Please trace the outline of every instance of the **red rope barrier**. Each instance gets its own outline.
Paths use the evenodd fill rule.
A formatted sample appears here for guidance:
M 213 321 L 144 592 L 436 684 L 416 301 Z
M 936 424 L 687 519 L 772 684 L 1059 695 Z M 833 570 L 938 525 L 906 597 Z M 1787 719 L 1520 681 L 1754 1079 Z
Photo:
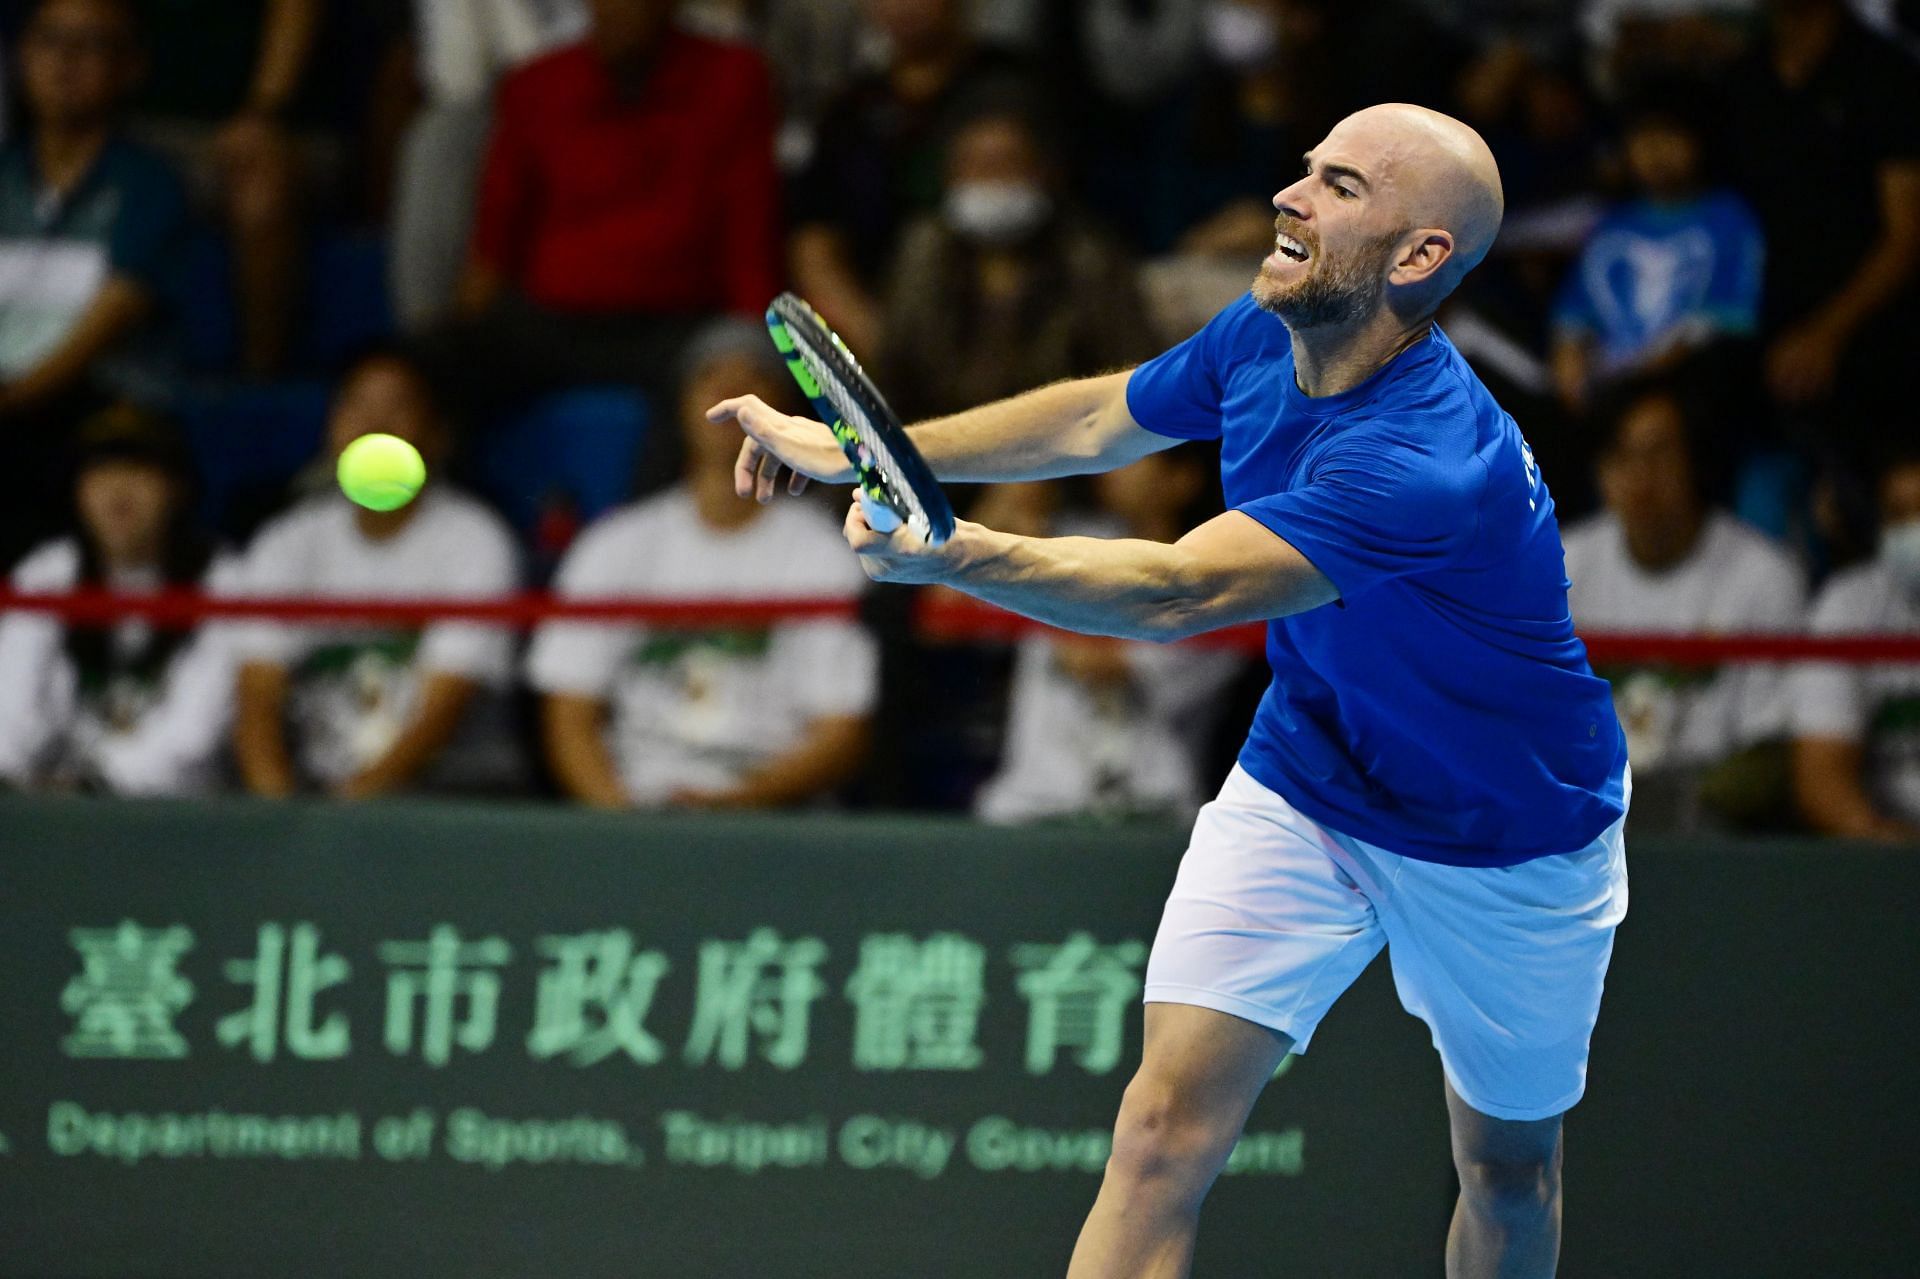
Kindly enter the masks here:
M 460 621 L 524 627 L 550 620 L 640 622 L 667 629 L 689 629 L 819 618 L 853 618 L 858 608 L 854 599 L 562 599 L 540 591 L 487 599 L 427 598 L 212 596 L 186 590 L 127 595 L 95 589 L 63 593 L 28 593 L 0 587 L 0 609 L 49 612 L 75 622 L 98 624 L 137 616 L 161 626 L 188 626 L 207 619 L 263 618 L 282 621 L 363 623 L 373 625 L 422 625 L 437 621 Z
M 50 613 L 80 624 L 99 624 L 137 616 L 160 626 L 184 626 L 211 619 L 264 618 L 283 621 L 417 626 L 436 621 L 462 621 L 524 628 L 549 620 L 642 623 L 664 629 L 694 629 L 808 619 L 845 619 L 857 616 L 857 601 L 850 599 L 563 599 L 540 591 L 482 600 L 414 598 L 217 597 L 184 590 L 125 595 L 95 589 L 63 593 L 27 593 L 0 586 L 0 609 Z M 1703 635 L 1597 632 L 1583 636 L 1595 665 L 1646 664 L 1698 667 L 1733 661 L 1920 662 L 1920 635 L 1813 636 L 1782 634 Z M 1050 627 L 948 591 L 926 591 L 916 600 L 915 625 L 922 634 L 937 639 L 1007 642 Z M 1186 642 L 1259 654 L 1264 651 L 1265 627 L 1248 623 L 1215 631 Z
M 1852 663 L 1899 661 L 1920 663 L 1920 635 L 1813 636 L 1784 634 L 1681 635 L 1653 633 L 1595 632 L 1582 634 L 1593 665 L 1656 664 L 1693 667 L 1711 666 L 1733 660 L 1825 660 Z M 1036 630 L 1053 629 L 953 592 L 928 593 L 918 601 L 917 619 L 923 632 L 946 638 L 1006 641 Z M 1266 625 L 1253 623 L 1223 628 L 1186 642 L 1264 654 Z

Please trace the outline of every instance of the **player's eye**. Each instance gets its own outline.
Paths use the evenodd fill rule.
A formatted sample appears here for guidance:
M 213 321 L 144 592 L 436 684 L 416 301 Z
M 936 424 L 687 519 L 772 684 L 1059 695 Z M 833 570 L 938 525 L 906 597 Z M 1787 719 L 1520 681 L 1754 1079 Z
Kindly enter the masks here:
M 1347 188 L 1336 185 L 1334 189 L 1340 197 L 1349 199 L 1356 198 L 1356 192 Z

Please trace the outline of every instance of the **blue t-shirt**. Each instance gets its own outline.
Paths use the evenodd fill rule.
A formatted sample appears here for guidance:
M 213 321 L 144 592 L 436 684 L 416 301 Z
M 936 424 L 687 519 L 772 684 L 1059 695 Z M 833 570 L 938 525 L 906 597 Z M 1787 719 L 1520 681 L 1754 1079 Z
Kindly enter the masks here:
M 1296 386 L 1289 331 L 1246 296 L 1222 312 L 1198 334 L 1133 372 L 1126 395 L 1134 419 L 1157 434 L 1220 441 L 1227 505 L 1259 521 L 1304 554 L 1338 588 L 1340 601 L 1268 624 L 1268 655 L 1274 674 L 1239 759 L 1250 774 L 1327 828 L 1410 857 L 1456 865 L 1501 866 L 1584 847 L 1622 815 L 1625 743 L 1606 684 L 1592 673 L 1569 615 L 1564 557 L 1550 499 L 1522 435 L 1438 327 L 1357 387 L 1335 396 L 1311 398 Z
M 1609 210 L 1589 237 L 1556 300 L 1553 321 L 1556 332 L 1592 336 L 1601 372 L 1611 375 L 1626 372 L 1654 357 L 1675 340 L 1697 344 L 1717 334 L 1751 335 L 1758 326 L 1764 252 L 1759 222 L 1741 197 L 1730 192 L 1719 192 L 1672 204 L 1639 199 Z

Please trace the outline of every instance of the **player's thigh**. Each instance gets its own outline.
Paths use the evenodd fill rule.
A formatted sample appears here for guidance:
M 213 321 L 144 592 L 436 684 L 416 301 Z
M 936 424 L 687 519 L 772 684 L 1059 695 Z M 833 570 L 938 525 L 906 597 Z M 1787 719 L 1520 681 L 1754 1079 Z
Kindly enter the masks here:
M 1147 967 L 1144 996 L 1149 1002 L 1188 1005 L 1232 1015 L 1286 1036 L 1304 1053 L 1322 1016 L 1378 952 L 1385 939 L 1370 898 L 1373 887 L 1342 866 L 1336 839 L 1236 766 L 1217 798 L 1202 808 L 1166 906 Z
M 1140 1073 L 1175 1087 L 1205 1108 L 1249 1106 L 1293 1046 L 1290 1036 L 1233 1015 L 1191 1005 L 1158 1002 L 1145 1005 L 1145 1036 Z
M 1584 1092 L 1589 1043 L 1598 1014 L 1616 928 L 1627 911 L 1626 855 L 1618 826 L 1584 850 L 1494 870 L 1406 863 L 1381 911 L 1396 983 L 1404 1006 L 1429 1024 L 1451 1088 L 1481 1115 L 1521 1121 L 1550 1119 L 1573 1105 Z
M 1187 1004 L 1147 1003 L 1145 1011 L 1145 1040 L 1141 1066 L 1125 1092 L 1116 1131 L 1116 1153 L 1123 1160 L 1157 1164 L 1168 1158 L 1210 1164 L 1223 1160 L 1236 1140 L 1259 1093 L 1293 1045 L 1288 1035 L 1233 1015 Z

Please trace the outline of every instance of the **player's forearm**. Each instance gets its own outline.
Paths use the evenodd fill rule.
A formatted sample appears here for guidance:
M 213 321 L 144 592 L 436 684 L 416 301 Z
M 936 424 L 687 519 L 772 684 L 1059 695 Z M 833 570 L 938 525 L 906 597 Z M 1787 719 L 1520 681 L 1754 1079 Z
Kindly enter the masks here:
M 1255 611 L 1230 579 L 1213 571 L 1185 547 L 1134 539 L 1029 538 L 963 523 L 952 544 L 957 564 L 947 583 L 975 597 L 1042 622 L 1079 633 L 1160 642 L 1176 640 L 1239 621 L 1297 611 L 1295 606 L 1266 604 Z M 1311 607 L 1304 584 L 1297 608 Z
M 1056 383 L 1011 398 L 910 427 L 910 435 L 940 480 L 959 482 L 989 482 L 1045 479 L 1106 470 L 1176 442 L 1151 435 L 1133 421 L 1124 401 L 1130 370 L 1100 376 Z

